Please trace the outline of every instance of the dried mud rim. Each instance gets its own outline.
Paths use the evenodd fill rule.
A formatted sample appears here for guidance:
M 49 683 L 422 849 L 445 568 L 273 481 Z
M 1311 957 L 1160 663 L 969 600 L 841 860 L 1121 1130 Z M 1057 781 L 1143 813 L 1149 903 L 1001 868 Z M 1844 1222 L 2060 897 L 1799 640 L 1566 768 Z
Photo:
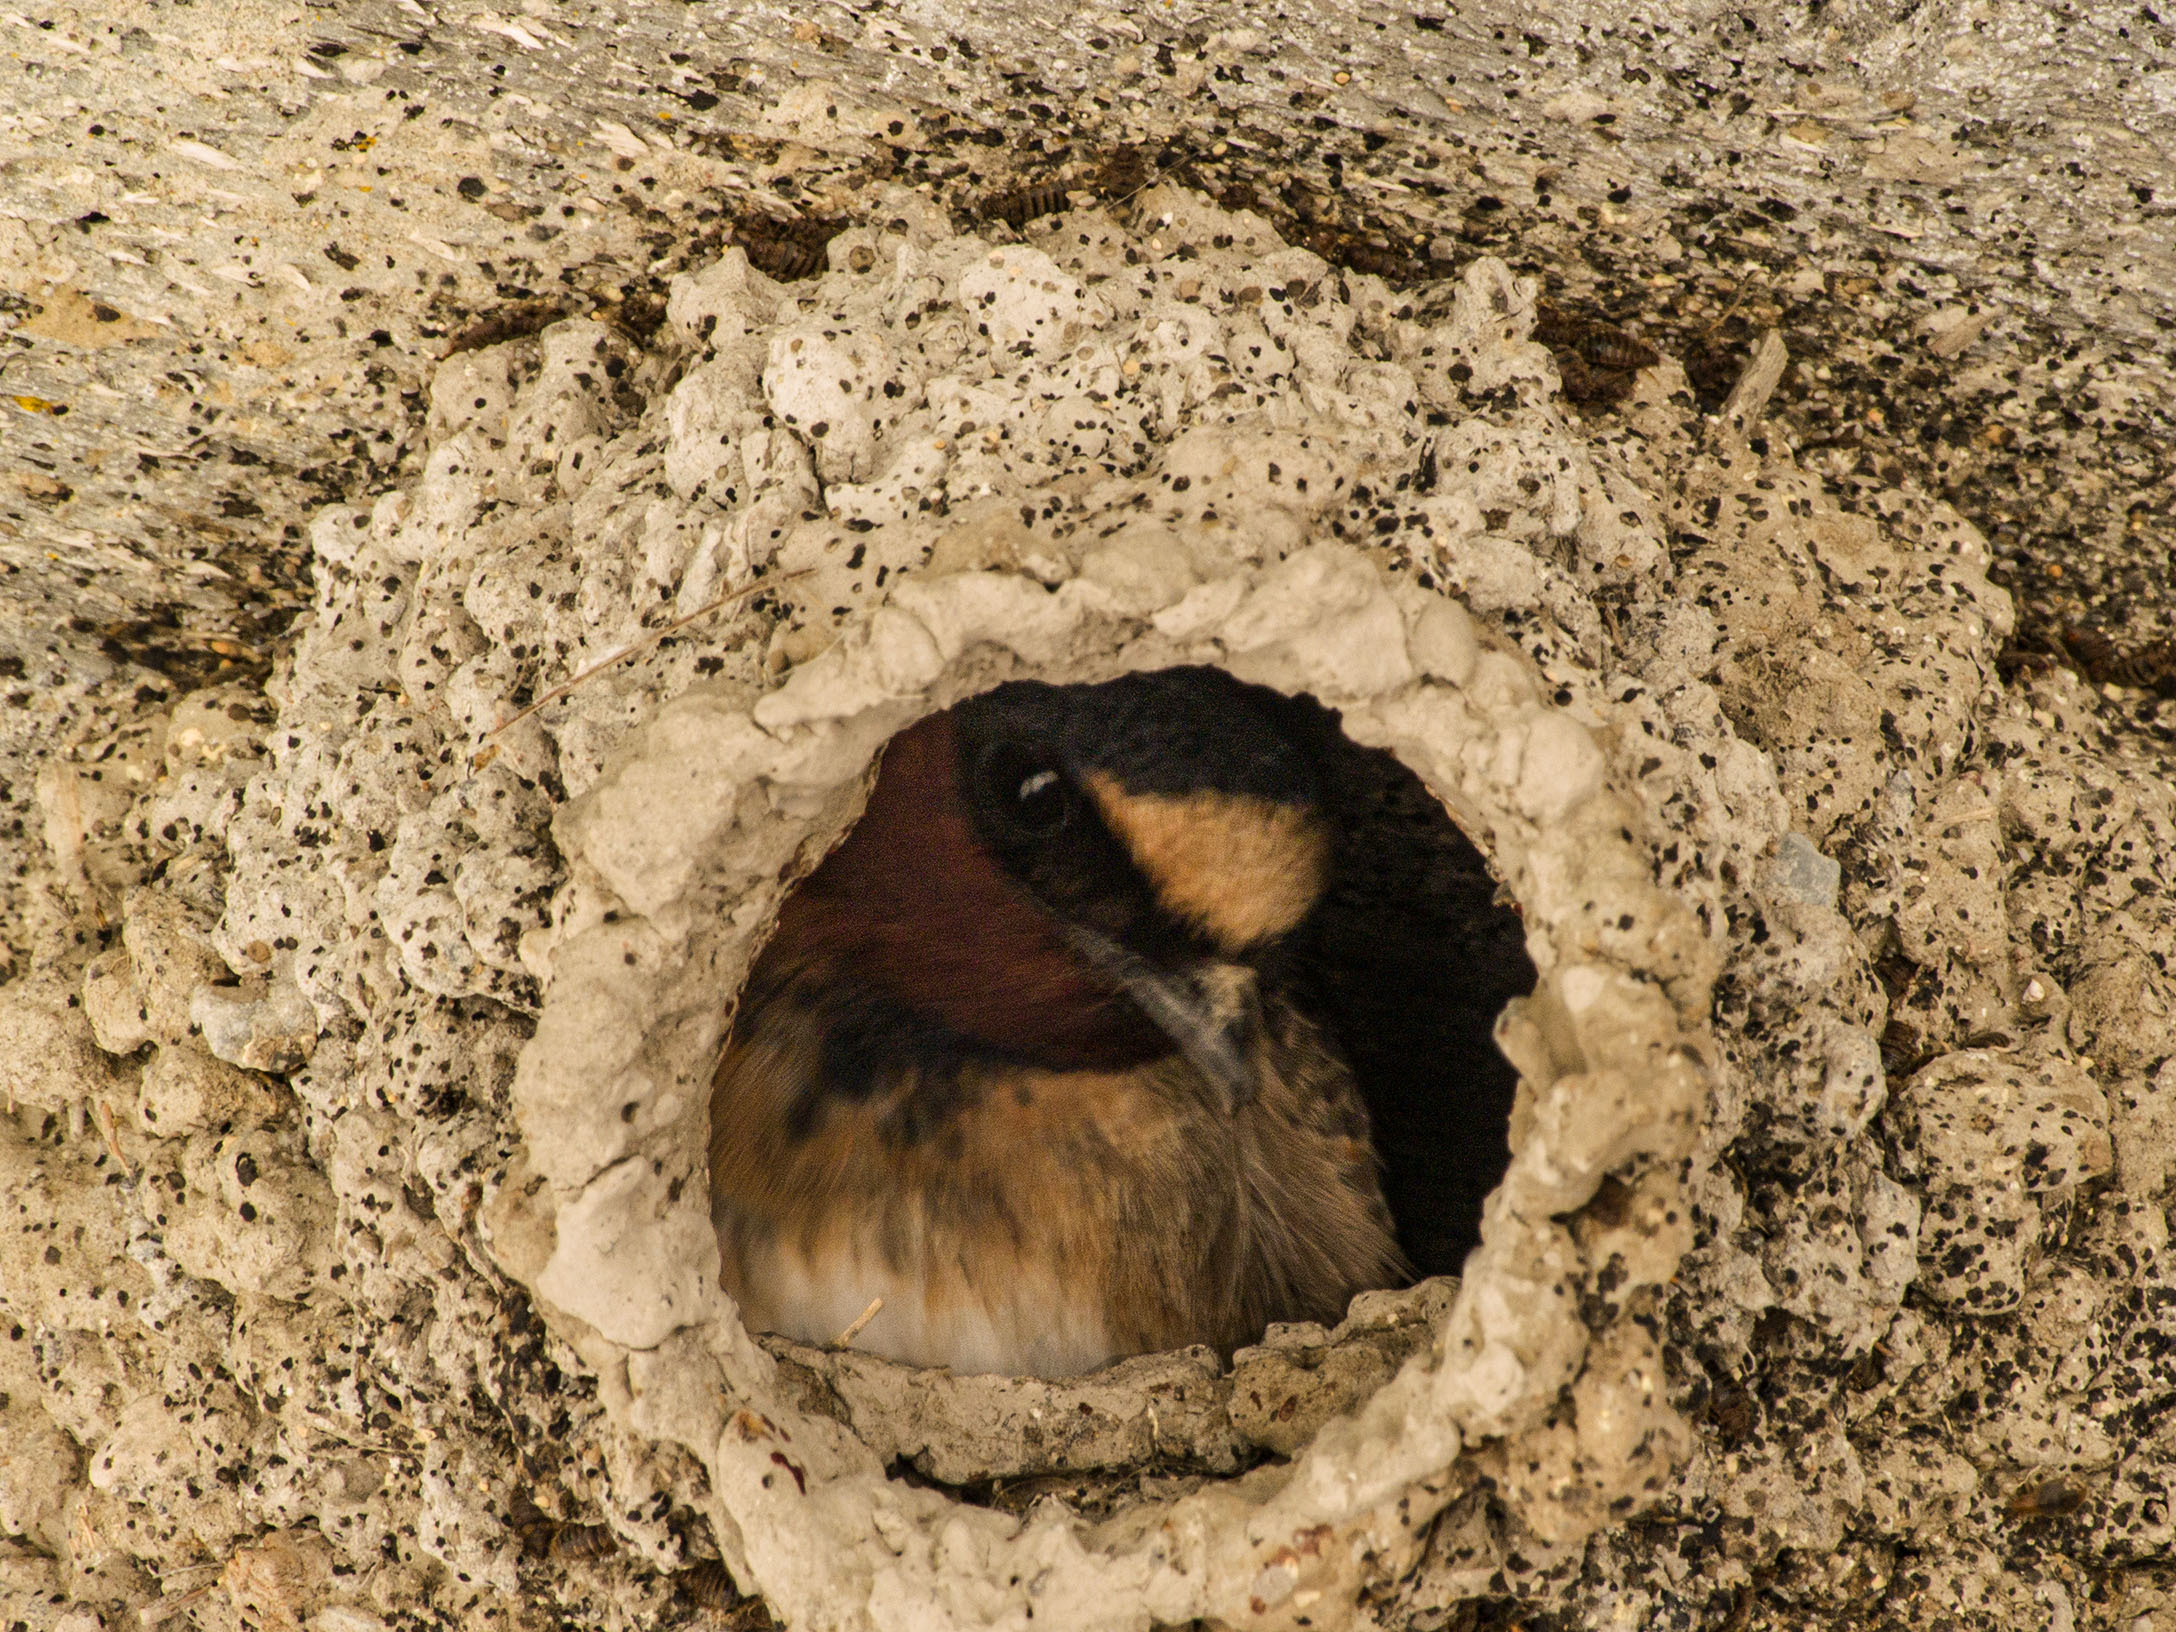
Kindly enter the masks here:
M 560 896 L 548 999 L 514 1086 L 525 1150 L 486 1216 L 490 1248 L 600 1376 L 600 1400 L 636 1434 L 686 1447 L 707 1467 L 716 1539 L 733 1574 L 798 1626 L 1036 1623 L 1085 1627 L 1197 1618 L 1324 1627 L 1417 1562 L 1433 1515 L 1488 1470 L 1511 1511 L 1536 1534 L 1569 1540 L 1610 1522 L 1667 1479 L 1684 1434 L 1667 1405 L 1644 1299 L 1671 1276 L 1691 1239 L 1680 1187 L 1709 1087 L 1707 1009 L 1715 955 L 1687 905 L 1658 889 L 1604 734 L 1551 707 L 1528 659 L 1484 639 L 1455 601 L 1387 581 L 1355 550 L 1319 544 L 1256 572 L 1237 571 L 1145 616 L 1114 617 L 1079 580 L 1058 587 L 987 571 L 913 580 L 775 691 L 688 693 L 665 706 L 554 825 L 572 877 Z M 911 721 L 1011 677 L 1094 683 L 1133 670 L 1203 662 L 1338 707 L 1354 740 L 1395 751 L 1485 849 L 1520 903 L 1540 980 L 1497 1029 L 1521 1076 L 1509 1171 L 1487 1205 L 1482 1241 L 1430 1343 L 1352 1413 L 1330 1420 L 1289 1460 L 1133 1507 L 1095 1526 L 1048 1503 L 1023 1519 L 887 1473 L 909 1440 L 964 1484 L 1048 1461 L 1045 1406 L 1088 1398 L 1115 1424 L 1149 1423 L 1155 1449 L 1216 1466 L 1217 1409 L 1172 1411 L 1174 1379 L 1215 1380 L 1199 1352 L 1147 1357 L 1068 1384 L 952 1377 L 854 1356 L 864 1393 L 856 1411 L 810 1411 L 806 1372 L 753 1341 L 720 1289 L 706 1193 L 707 1083 L 735 991 L 782 896 L 857 816 L 877 750 Z

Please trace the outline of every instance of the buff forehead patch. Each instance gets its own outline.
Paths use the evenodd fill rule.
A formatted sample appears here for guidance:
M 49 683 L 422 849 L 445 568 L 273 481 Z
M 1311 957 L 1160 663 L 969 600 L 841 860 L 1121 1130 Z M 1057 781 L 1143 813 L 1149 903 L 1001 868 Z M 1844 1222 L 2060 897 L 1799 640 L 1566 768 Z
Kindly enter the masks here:
M 1315 808 L 1208 790 L 1179 795 L 1132 793 L 1107 772 L 1090 772 L 1084 780 L 1103 817 L 1149 879 L 1166 909 L 1207 933 L 1230 953 L 1290 932 L 1314 906 L 1325 884 L 1329 865 L 1329 834 Z

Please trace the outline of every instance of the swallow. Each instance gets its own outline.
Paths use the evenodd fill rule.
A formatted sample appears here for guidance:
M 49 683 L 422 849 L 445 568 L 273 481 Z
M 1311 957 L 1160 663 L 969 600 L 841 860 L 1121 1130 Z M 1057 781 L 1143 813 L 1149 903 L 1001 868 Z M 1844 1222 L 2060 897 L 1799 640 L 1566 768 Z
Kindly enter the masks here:
M 822 1343 L 881 1300 L 858 1345 L 896 1360 L 969 1372 L 1069 1376 L 1132 1354 L 1200 1343 L 1229 1352 L 1276 1321 L 1338 1321 L 1353 1294 L 1409 1277 L 1348 1035 L 1355 1035 L 1394 1100 L 1429 1074 L 1378 1058 L 1417 1038 L 1367 987 L 1415 907 L 1353 872 L 1382 862 L 1380 766 L 1344 740 L 1331 711 L 1195 667 L 1070 688 L 1016 681 L 919 722 L 887 745 L 861 820 L 786 900 L 747 980 L 713 1084 L 710 1177 L 723 1283 L 751 1327 Z M 1407 1168 L 1426 1180 L 1442 1130 L 1394 1105 Z

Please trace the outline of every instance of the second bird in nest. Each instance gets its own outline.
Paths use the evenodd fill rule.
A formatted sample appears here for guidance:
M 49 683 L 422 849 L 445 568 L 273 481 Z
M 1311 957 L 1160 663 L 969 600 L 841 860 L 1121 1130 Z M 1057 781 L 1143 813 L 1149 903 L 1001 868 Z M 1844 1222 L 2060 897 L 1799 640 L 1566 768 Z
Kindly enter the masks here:
M 713 1089 L 711 1179 L 724 1282 L 753 1328 L 821 1342 L 884 1299 L 860 1346 L 898 1360 L 965 1371 L 1067 1375 L 1145 1351 L 1208 1343 L 1228 1352 L 1278 1320 L 1338 1321 L 1354 1292 L 1453 1267 L 1473 1240 L 1480 1199 L 1502 1170 L 1512 1074 L 1488 1041 L 1495 1010 L 1532 982 L 1515 914 L 1500 906 L 1481 860 L 1408 771 L 1344 738 L 1329 711 L 1202 669 L 1171 669 L 1087 687 L 1014 682 L 918 723 L 889 744 L 861 822 L 787 900 L 749 979 Z

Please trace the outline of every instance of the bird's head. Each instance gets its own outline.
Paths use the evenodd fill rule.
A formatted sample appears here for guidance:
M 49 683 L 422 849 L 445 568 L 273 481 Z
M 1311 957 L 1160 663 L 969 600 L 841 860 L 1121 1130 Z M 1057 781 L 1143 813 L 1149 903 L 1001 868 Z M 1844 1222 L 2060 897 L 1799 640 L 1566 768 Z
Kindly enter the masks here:
M 1235 1108 L 1254 1095 L 1251 1032 L 1258 1021 L 1257 982 L 1264 963 L 1316 905 L 1328 882 L 1331 846 L 1313 761 L 1290 729 L 1280 699 L 1213 668 L 1183 668 L 1133 675 L 1093 687 L 1014 682 L 958 706 L 953 723 L 959 793 L 977 837 L 1014 886 L 1046 912 L 1065 948 L 1167 1036 Z
M 1141 673 L 1097 686 L 1009 683 L 917 724 L 890 743 L 862 820 L 788 904 L 766 958 L 781 976 L 795 967 L 832 972 L 967 1043 L 1054 1069 L 1118 1069 L 1181 1050 L 1230 1108 L 1252 1097 L 1259 980 L 1326 888 L 1332 849 L 1314 762 L 1276 697 L 1209 668 Z M 834 1038 L 846 1087 L 863 1055 Z

